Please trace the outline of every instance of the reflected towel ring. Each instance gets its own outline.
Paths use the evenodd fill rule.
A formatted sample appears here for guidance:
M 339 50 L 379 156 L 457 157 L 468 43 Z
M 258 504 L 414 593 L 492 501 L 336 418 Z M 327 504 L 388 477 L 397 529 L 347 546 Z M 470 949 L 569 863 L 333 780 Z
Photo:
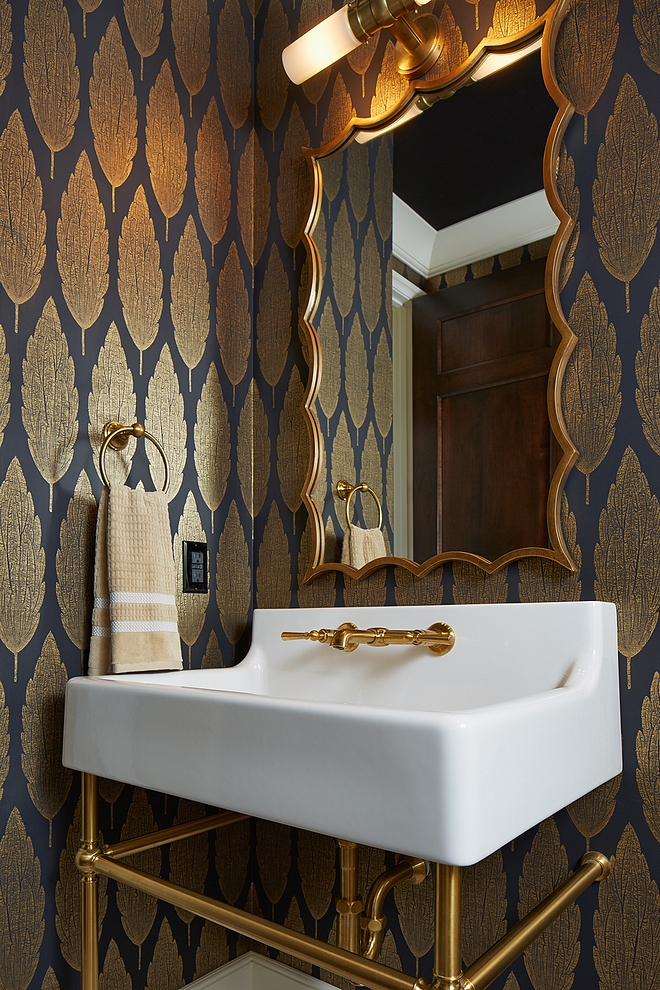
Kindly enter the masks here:
M 103 426 L 103 440 L 99 454 L 99 466 L 101 478 L 105 486 L 109 488 L 109 481 L 105 469 L 105 456 L 109 446 L 114 450 L 123 450 L 127 446 L 130 435 L 137 438 L 144 437 L 155 445 L 161 456 L 164 468 L 164 481 L 162 491 L 166 493 L 169 483 L 169 464 L 164 449 L 156 438 L 145 430 L 144 426 L 137 422 L 130 426 L 125 426 L 118 422 L 110 421 Z
M 373 489 L 364 482 L 354 486 L 343 480 L 337 481 L 336 490 L 339 498 L 346 501 L 346 519 L 349 529 L 351 524 L 350 519 L 350 504 L 351 500 L 357 492 L 369 493 L 375 501 L 378 509 L 378 529 L 382 529 L 383 519 L 382 505 L 379 498 Z

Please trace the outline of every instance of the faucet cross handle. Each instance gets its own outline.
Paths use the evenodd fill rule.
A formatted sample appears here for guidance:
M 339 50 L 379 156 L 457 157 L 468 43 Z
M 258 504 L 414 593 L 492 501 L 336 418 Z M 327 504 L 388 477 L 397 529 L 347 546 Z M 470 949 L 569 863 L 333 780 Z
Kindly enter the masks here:
M 383 627 L 372 627 L 362 631 L 353 623 L 347 622 L 340 625 L 336 630 L 328 629 L 312 630 L 308 632 L 282 632 L 281 637 L 284 641 L 297 640 L 305 640 L 323 643 L 345 652 L 352 652 L 361 644 L 379 647 L 390 645 L 402 645 L 425 646 L 435 655 L 443 655 L 451 650 L 455 641 L 455 636 L 451 627 L 443 622 L 434 623 L 426 630 L 408 630 L 390 629 Z

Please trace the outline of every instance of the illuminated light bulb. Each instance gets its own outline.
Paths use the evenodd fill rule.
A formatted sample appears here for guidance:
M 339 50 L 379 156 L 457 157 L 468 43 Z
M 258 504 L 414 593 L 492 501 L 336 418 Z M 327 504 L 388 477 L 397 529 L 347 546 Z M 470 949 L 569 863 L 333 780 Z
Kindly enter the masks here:
M 472 75 L 472 80 L 476 82 L 495 72 L 500 70 L 510 65 L 524 57 L 541 48 L 542 42 L 542 36 L 539 36 L 529 45 L 524 48 L 514 52 L 503 53 L 489 52 L 484 60 L 475 71 Z
M 358 132 L 355 136 L 355 140 L 359 143 L 365 143 L 378 137 L 394 129 L 422 113 L 426 107 L 420 107 L 417 103 L 413 103 L 405 112 L 404 114 L 395 121 L 380 129 L 376 130 L 365 130 Z
M 359 46 L 362 42 L 356 39 L 349 25 L 347 7 L 343 7 L 318 24 L 287 47 L 282 53 L 282 60 L 286 74 L 294 84 L 301 84 L 312 76 L 326 68 Z

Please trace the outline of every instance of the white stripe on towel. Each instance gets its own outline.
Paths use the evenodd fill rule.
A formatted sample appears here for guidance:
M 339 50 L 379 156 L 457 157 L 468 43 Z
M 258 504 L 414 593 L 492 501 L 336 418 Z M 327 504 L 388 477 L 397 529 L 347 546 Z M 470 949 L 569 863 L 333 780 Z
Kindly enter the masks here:
M 111 621 L 111 633 L 132 633 L 155 632 L 178 632 L 178 624 L 174 622 L 151 620 L 153 621 Z
M 106 626 L 99 626 L 93 625 L 91 633 L 92 637 L 110 637 L 110 628 Z
M 94 599 L 93 608 L 97 609 L 109 608 L 109 599 L 96 597 Z
M 175 596 L 161 593 L 141 591 L 142 592 L 128 591 L 114 591 L 110 593 L 110 603 L 115 604 L 151 604 L 173 606 L 176 604 Z

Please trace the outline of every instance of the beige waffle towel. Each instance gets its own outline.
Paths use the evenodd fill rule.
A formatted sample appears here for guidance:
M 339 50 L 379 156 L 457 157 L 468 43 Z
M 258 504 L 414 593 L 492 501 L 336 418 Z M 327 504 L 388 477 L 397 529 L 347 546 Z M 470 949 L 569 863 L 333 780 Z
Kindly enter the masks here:
M 343 541 L 341 562 L 358 569 L 376 558 L 388 556 L 382 531 L 378 528 L 364 529 L 350 524 L 349 530 L 345 533 Z
M 183 669 L 177 618 L 174 565 L 168 509 L 165 493 L 136 491 L 123 486 L 112 486 L 109 495 L 106 488 L 102 494 L 97 521 L 94 584 L 94 603 L 88 673 L 92 675 L 137 671 Z

